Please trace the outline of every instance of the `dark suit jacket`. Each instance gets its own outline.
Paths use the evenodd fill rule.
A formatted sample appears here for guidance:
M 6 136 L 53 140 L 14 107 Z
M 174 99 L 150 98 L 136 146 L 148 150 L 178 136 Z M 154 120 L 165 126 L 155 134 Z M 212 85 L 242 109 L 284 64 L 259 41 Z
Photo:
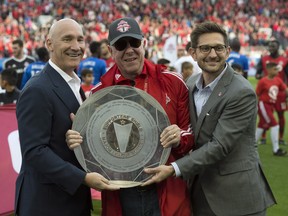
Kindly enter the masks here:
M 195 109 L 193 93 L 196 81 L 201 74 L 191 78 L 187 83 L 189 87 L 190 109 L 191 124 L 194 132 L 196 149 L 187 156 L 182 158 L 176 162 L 181 172 L 184 179 L 190 179 L 197 175 L 202 188 L 210 207 L 216 215 L 246 215 L 262 211 L 275 203 L 274 197 L 260 166 L 259 157 L 255 140 L 255 132 L 257 112 L 257 102 L 255 93 L 249 82 L 240 75 L 234 72 L 229 65 L 224 74 L 221 78 L 207 101 L 198 117 Z
M 90 215 L 91 203 L 90 189 L 82 184 L 85 176 L 85 172 L 81 168 L 75 156 L 73 151 L 69 150 L 65 141 L 65 134 L 67 130 L 71 128 L 72 123 L 69 117 L 70 113 L 75 113 L 79 107 L 79 103 L 73 93 L 66 81 L 48 63 L 43 70 L 43 71 L 31 78 L 22 91 L 18 102 L 16 111 L 17 115 L 22 156 L 23 157 L 21 170 L 16 184 L 15 210 L 18 215 L 37 216 L 65 215 L 69 216 L 73 215 Z

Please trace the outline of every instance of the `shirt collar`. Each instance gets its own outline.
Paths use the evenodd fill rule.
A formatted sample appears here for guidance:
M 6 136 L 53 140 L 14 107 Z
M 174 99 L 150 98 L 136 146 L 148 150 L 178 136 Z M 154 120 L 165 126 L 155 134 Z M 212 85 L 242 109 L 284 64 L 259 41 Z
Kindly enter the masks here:
M 210 83 L 206 86 L 204 87 L 206 88 L 210 88 L 211 90 L 212 91 L 213 91 L 215 87 L 218 83 L 220 79 L 221 79 L 224 74 L 226 69 L 227 69 L 227 63 L 226 63 L 224 68 L 221 73 L 217 76 L 215 80 L 212 80 L 214 81 Z M 195 84 L 198 90 L 202 90 L 203 88 L 203 75 L 201 75 L 201 77 L 200 75 L 196 81 L 196 84 Z
M 72 73 L 73 77 L 70 76 L 55 64 L 53 63 L 51 59 L 49 59 L 49 63 L 51 66 L 52 67 L 56 70 L 67 83 L 72 81 L 75 80 L 75 82 L 80 83 L 81 83 L 81 79 L 77 76 L 75 72 Z

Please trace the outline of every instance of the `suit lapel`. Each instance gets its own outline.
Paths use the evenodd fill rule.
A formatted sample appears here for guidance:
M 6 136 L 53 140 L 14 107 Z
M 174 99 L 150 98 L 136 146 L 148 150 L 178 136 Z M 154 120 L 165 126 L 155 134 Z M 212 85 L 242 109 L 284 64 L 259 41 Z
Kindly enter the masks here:
M 192 76 L 188 79 L 186 83 L 189 88 L 189 105 L 190 119 L 191 125 L 193 129 L 193 131 L 196 126 L 197 118 L 197 114 L 194 101 L 194 93 L 196 86 L 196 82 L 201 75 L 202 74 L 199 74 L 195 76 Z
M 200 132 L 201 127 L 205 118 L 206 117 L 210 115 L 210 110 L 215 107 L 218 102 L 224 97 L 227 90 L 226 86 L 230 83 L 233 76 L 233 70 L 232 70 L 229 65 L 228 67 L 221 78 L 218 82 L 218 83 L 215 87 L 206 103 L 205 104 L 202 108 L 202 110 L 197 120 L 196 126 L 192 129 L 194 129 L 195 138 L 196 140 Z
M 196 127 L 196 123 L 198 118 L 195 105 L 194 99 L 194 95 L 193 93 L 196 87 L 195 84 L 194 84 L 189 91 L 189 95 L 190 101 L 189 105 L 190 115 L 190 120 L 192 128 L 195 128 Z
M 46 66 L 46 70 L 45 70 L 50 78 L 53 85 L 53 90 L 55 93 L 64 104 L 72 113 L 76 113 L 80 105 L 78 101 L 73 92 L 68 84 L 61 76 L 57 71 L 48 64 Z

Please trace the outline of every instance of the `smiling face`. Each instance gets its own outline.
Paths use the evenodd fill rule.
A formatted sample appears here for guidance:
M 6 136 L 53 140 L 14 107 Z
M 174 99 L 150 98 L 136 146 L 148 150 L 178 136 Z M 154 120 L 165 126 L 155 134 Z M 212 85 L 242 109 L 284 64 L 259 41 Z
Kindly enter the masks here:
M 203 34 L 199 37 L 198 41 L 197 48 L 192 48 L 191 51 L 192 56 L 197 62 L 199 66 L 203 71 L 203 73 L 210 74 L 212 74 L 216 76 L 220 74 L 224 68 L 226 60 L 229 56 L 230 51 L 230 47 L 225 47 L 224 50 L 218 49 L 217 48 L 217 47 L 226 46 L 224 40 L 223 36 L 219 33 L 214 32 L 216 33 L 209 33 Z M 210 51 L 211 52 L 204 52 L 206 53 L 201 52 L 201 46 L 204 47 L 208 46 L 213 47 Z
M 115 46 L 109 46 L 109 49 L 112 55 L 112 57 L 117 65 L 123 76 L 128 79 L 134 79 L 137 75 L 141 74 L 143 68 L 144 62 L 145 49 L 144 49 L 146 41 L 147 40 L 141 40 L 141 45 L 137 48 L 132 47 L 129 43 L 127 43 L 132 38 L 128 37 L 124 37 L 126 38 L 121 38 L 121 40 L 126 40 L 127 46 L 124 50 L 120 51 L 115 48 Z
M 63 19 L 54 24 L 51 28 L 46 42 L 47 47 L 50 53 L 50 57 L 53 63 L 54 63 L 65 72 L 70 75 L 74 70 L 78 66 L 84 55 L 85 45 L 83 32 L 81 27 L 78 23 L 71 19 Z

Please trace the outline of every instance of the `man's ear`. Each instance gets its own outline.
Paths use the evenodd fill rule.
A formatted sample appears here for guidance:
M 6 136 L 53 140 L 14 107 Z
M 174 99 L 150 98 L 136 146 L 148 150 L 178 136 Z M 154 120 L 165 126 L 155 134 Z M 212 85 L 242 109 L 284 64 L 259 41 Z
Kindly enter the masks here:
M 52 46 L 51 39 L 47 38 L 49 39 L 46 39 L 45 45 L 48 50 L 48 51 L 52 52 L 53 50 Z
M 196 62 L 196 50 L 197 49 L 190 47 L 188 51 L 188 52 L 192 57 Z
M 230 54 L 231 50 L 231 47 L 229 46 L 226 48 L 227 52 L 227 56 L 226 54 L 227 58 L 228 58 Z
M 114 59 L 113 52 L 113 50 L 111 46 L 109 45 L 107 45 L 108 49 L 111 54 L 112 59 Z

